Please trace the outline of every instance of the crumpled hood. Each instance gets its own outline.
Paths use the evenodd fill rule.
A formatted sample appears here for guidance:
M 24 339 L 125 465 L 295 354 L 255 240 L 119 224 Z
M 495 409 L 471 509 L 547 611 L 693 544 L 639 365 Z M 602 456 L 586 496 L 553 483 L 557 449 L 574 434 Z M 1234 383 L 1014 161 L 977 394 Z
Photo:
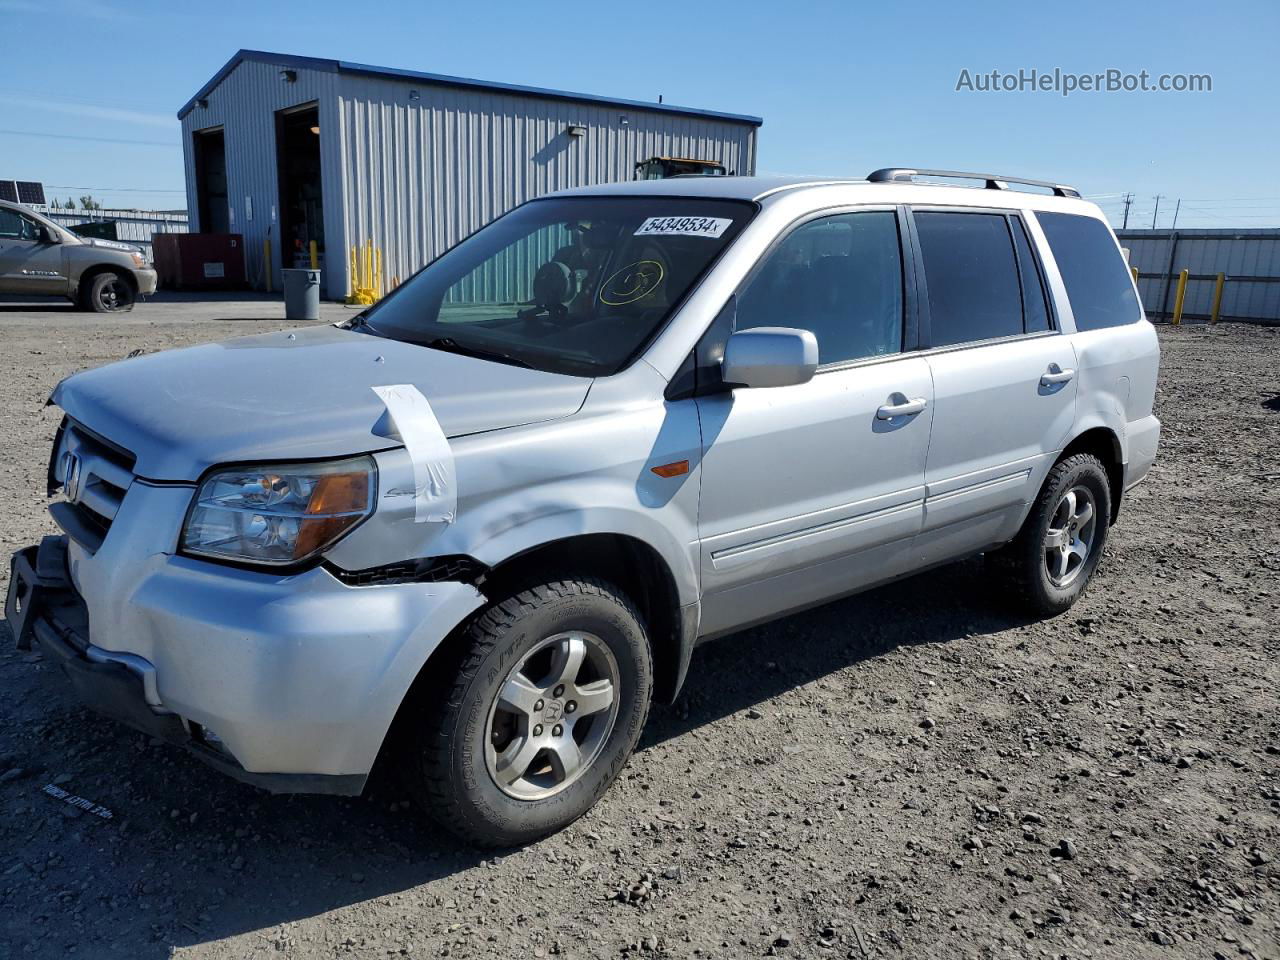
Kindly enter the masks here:
M 371 387 L 412 383 L 427 398 L 445 435 L 451 437 L 566 417 L 580 409 L 592 381 L 473 358 L 327 326 L 318 326 L 145 355 L 71 376 L 58 385 L 50 399 L 81 424 L 136 456 L 135 473 L 144 478 L 169 481 L 194 481 L 211 466 L 222 463 L 336 458 L 397 446 L 388 436 L 384 405 Z

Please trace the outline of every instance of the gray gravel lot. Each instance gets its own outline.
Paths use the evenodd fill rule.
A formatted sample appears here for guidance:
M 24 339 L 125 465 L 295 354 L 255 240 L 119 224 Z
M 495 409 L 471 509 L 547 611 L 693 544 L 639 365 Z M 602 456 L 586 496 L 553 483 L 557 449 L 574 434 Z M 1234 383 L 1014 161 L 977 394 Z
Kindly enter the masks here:
M 470 852 L 422 821 L 390 777 L 378 777 L 362 799 L 274 797 L 220 777 L 182 753 L 99 719 L 78 706 L 53 667 L 13 648 L 7 626 L 0 626 L 0 957 L 566 957 L 1238 957 L 1280 957 L 1280 673 L 1276 624 L 1280 611 L 1280 327 L 1162 328 L 1161 457 L 1151 478 L 1128 497 L 1097 580 L 1074 610 L 1050 622 L 1030 622 L 1007 607 L 979 558 L 701 647 L 679 704 L 654 711 L 638 754 L 598 807 L 566 832 L 500 856 Z M 163 299 L 116 318 L 85 315 L 55 303 L 35 310 L 0 301 L 0 547 L 7 553 L 53 531 L 42 490 L 56 413 L 41 406 L 59 378 L 139 349 L 152 350 L 285 327 L 279 300 Z M 50 783 L 111 809 L 111 820 L 75 809 L 41 792 Z M 348 308 L 325 305 L 330 321 Z

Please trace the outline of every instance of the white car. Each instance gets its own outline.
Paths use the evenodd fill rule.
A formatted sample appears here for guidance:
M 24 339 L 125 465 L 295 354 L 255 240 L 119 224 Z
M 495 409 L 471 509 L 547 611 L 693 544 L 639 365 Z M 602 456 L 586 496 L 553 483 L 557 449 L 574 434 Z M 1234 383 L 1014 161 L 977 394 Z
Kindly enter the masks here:
M 87 702 L 190 751 L 233 776 L 275 791 L 359 793 L 379 753 L 389 753 L 427 809 L 478 844 L 518 844 L 566 825 L 591 807 L 629 759 L 653 700 L 676 697 L 697 643 L 966 556 L 989 553 L 1030 608 L 1050 616 L 1071 606 L 1094 574 L 1126 490 L 1145 477 L 1156 455 L 1158 345 L 1114 236 L 1096 207 L 1065 186 L 981 175 L 985 188 L 919 184 L 912 170 L 883 170 L 855 182 L 708 177 L 625 183 L 559 193 L 521 206 L 450 250 L 354 321 L 143 356 L 70 377 L 51 396 L 65 414 L 50 461 L 51 513 L 66 533 L 16 553 L 6 611 L 20 647 L 36 641 L 62 664 Z

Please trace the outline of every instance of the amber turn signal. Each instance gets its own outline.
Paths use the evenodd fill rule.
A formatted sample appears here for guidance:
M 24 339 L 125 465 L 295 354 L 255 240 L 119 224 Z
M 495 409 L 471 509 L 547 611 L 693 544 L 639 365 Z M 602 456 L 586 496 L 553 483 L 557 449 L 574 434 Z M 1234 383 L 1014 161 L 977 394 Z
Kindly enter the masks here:
M 690 467 L 688 459 L 655 466 L 650 470 L 661 478 L 671 478 L 688 474 Z

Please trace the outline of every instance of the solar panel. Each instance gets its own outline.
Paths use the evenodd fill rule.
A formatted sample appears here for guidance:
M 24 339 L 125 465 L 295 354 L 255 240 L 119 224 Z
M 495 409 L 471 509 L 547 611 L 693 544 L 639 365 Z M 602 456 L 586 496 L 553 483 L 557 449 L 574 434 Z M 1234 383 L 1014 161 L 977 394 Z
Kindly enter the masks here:
M 15 182 L 11 180 L 0 180 L 0 200 L 12 202 L 18 202 L 18 196 Z
M 42 182 L 16 181 L 18 197 L 18 202 L 27 205 L 43 205 L 46 201 Z

